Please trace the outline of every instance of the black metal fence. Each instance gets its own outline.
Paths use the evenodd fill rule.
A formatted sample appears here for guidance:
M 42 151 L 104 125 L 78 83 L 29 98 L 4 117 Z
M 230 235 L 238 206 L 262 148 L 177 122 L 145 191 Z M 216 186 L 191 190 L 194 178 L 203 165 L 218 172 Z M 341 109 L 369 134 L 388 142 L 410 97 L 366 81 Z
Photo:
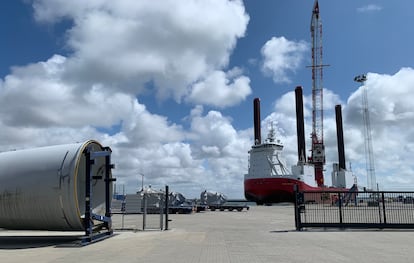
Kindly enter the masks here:
M 329 191 L 306 191 L 295 193 L 295 223 L 297 231 L 307 227 L 360 228 L 414 228 L 414 192 L 371 191 L 366 191 L 362 192 L 358 191 L 339 192 Z

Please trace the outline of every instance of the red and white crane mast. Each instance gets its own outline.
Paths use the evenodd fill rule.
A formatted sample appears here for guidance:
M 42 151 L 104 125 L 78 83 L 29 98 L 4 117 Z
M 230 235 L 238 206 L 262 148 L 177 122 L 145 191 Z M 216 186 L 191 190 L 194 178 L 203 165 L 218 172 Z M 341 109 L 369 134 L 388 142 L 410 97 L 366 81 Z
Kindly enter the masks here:
M 322 24 L 320 18 L 318 1 L 316 0 L 313 8 L 311 22 L 312 53 L 312 130 L 311 137 L 312 141 L 311 156 L 308 161 L 314 165 L 315 173 L 315 179 L 318 186 L 324 186 L 323 168 L 325 161 L 325 150 L 323 136 L 323 87 L 322 83 L 323 77 L 323 67 L 328 65 L 322 65 Z

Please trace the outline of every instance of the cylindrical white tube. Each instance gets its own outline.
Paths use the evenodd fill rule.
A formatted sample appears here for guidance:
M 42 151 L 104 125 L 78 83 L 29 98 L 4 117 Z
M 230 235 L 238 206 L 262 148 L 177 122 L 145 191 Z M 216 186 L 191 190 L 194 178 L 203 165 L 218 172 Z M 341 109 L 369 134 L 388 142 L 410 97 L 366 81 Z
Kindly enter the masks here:
M 0 153 L 0 228 L 14 229 L 70 230 L 74 231 L 84 230 L 83 219 L 85 207 L 85 176 L 86 172 L 84 150 L 88 147 L 94 152 L 104 150 L 99 142 L 91 140 L 81 143 L 69 144 L 44 147 Z M 105 183 L 103 179 L 92 180 L 92 191 L 91 206 L 94 212 L 102 214 L 105 209 Z M 105 176 L 105 157 L 97 157 L 92 168 L 92 176 Z

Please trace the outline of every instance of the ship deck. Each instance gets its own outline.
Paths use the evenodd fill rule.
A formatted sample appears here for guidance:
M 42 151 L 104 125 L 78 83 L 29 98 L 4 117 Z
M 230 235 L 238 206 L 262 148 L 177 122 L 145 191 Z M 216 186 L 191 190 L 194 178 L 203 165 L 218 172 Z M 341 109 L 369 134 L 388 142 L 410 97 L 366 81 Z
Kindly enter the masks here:
M 0 230 L 0 262 L 147 262 L 276 262 L 326 262 L 327 260 L 337 262 L 407 262 L 412 262 L 414 255 L 412 248 L 414 241 L 414 231 L 405 230 L 333 230 L 314 229 L 299 232 L 295 231 L 293 206 L 289 204 L 280 204 L 273 206 L 252 206 L 249 211 L 237 212 L 205 212 L 186 215 L 170 215 L 170 231 L 116 231 L 113 237 L 85 247 L 64 247 L 66 240 L 61 233 L 55 233 L 59 238 L 50 237 L 51 233 L 44 232 Z M 137 224 L 137 215 L 127 215 L 125 219 L 125 226 Z M 121 216 L 114 216 L 114 225 L 120 225 Z

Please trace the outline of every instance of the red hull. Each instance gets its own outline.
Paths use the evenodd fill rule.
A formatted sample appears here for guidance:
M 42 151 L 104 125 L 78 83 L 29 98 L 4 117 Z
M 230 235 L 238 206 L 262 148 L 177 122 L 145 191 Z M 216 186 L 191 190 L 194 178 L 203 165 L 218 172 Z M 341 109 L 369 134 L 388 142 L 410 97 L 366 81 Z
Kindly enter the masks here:
M 267 203 L 288 202 L 294 202 L 294 185 L 298 185 L 300 191 L 319 190 L 323 190 L 322 188 L 310 186 L 301 181 L 296 180 L 292 179 L 282 178 L 263 178 L 257 179 L 247 179 L 244 181 L 245 197 L 247 200 L 255 202 L 259 204 Z

